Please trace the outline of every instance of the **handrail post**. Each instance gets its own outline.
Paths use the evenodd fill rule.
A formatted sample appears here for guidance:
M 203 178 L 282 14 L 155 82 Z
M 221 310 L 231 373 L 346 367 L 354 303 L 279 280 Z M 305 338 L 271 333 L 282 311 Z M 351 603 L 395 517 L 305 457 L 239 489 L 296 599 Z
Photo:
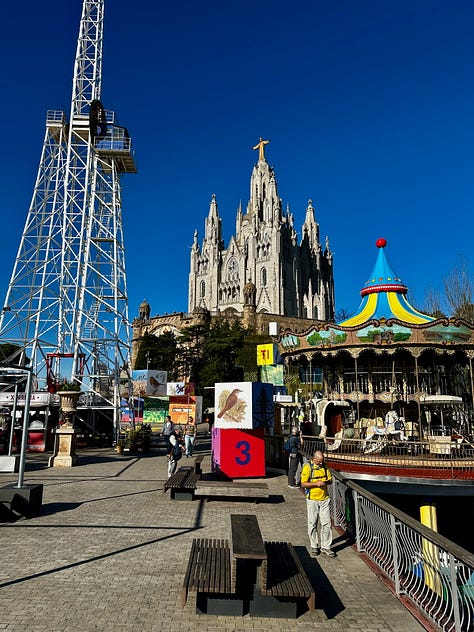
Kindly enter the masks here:
M 455 626 L 455 630 L 461 630 L 461 618 L 459 604 L 460 606 L 459 593 L 459 588 L 457 582 L 457 572 L 455 560 L 454 556 L 450 553 L 448 553 L 450 582 L 451 602 L 453 607 L 453 611 Z
M 391 539 L 392 553 L 394 568 L 394 585 L 396 594 L 399 595 L 401 594 L 400 584 L 399 569 L 399 560 L 397 544 L 397 522 L 394 516 L 390 514 L 390 523 Z
M 356 490 L 353 490 L 354 507 L 355 527 L 355 536 L 357 551 L 362 553 L 363 551 L 361 544 L 360 530 L 359 519 L 359 495 Z

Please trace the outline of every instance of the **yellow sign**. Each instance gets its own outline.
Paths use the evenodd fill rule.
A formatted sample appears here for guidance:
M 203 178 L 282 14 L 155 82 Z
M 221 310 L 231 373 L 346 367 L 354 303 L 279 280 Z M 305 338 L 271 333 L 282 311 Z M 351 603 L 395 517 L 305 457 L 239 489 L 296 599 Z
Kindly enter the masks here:
M 272 343 L 268 343 L 270 344 L 257 345 L 257 366 L 268 365 L 275 365 L 276 349 L 276 345 Z

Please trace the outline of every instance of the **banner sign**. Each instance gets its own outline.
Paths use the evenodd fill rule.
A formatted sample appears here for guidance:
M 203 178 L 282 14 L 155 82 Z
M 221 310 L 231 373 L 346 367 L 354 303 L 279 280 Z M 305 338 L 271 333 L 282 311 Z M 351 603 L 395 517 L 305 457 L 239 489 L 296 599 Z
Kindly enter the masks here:
M 268 365 L 272 365 L 276 364 L 276 360 L 278 349 L 276 344 L 267 344 L 257 345 L 257 366 Z
M 132 373 L 133 387 L 134 395 L 142 396 L 167 396 L 167 371 L 149 370 L 134 370 Z
M 276 386 L 284 386 L 284 365 L 276 365 L 274 366 L 269 365 L 265 366 L 260 366 L 260 379 L 262 382 L 274 384 L 272 385 Z

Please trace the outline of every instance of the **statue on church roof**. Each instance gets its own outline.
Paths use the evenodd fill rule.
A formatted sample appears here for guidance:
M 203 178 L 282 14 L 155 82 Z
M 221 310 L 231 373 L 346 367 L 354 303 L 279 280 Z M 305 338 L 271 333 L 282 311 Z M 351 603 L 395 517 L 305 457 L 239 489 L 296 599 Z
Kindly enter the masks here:
M 265 159 L 264 150 L 264 146 L 270 142 L 270 140 L 263 140 L 260 136 L 259 142 L 252 148 L 255 150 L 259 149 L 259 161 L 264 161 Z

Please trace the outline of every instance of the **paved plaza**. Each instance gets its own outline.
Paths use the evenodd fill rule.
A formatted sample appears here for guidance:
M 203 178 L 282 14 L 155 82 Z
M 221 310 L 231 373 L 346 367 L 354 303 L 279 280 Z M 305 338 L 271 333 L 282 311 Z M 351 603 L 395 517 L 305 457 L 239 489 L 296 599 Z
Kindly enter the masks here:
M 370 631 L 377 632 L 414 632 L 424 629 L 338 534 L 334 532 L 336 559 L 323 556 L 313 559 L 308 556 L 304 496 L 297 490 L 289 489 L 285 474 L 269 472 L 267 480 L 271 495 L 271 502 L 211 501 L 172 501 L 162 488 L 166 477 L 166 458 L 162 449 L 155 448 L 148 455 L 118 455 L 111 449 L 81 450 L 79 465 L 73 468 L 47 468 L 47 454 L 27 455 L 25 483 L 44 483 L 42 515 L 10 522 L 4 512 L 0 517 L 0 631 L 23 632 L 49 632 L 111 630 L 126 632 L 167 631 L 262 631 L 277 628 L 279 632 L 311 629 L 332 632 Z M 249 513 L 257 516 L 265 540 L 292 541 L 316 590 L 316 611 L 304 613 L 296 620 L 202 615 L 196 615 L 192 600 L 181 607 L 181 588 L 193 537 L 230 537 L 230 513 Z M 196 444 L 196 453 L 205 452 L 204 473 L 210 469 L 210 440 L 201 428 Z M 2 473 L 0 484 L 16 481 L 18 475 Z

